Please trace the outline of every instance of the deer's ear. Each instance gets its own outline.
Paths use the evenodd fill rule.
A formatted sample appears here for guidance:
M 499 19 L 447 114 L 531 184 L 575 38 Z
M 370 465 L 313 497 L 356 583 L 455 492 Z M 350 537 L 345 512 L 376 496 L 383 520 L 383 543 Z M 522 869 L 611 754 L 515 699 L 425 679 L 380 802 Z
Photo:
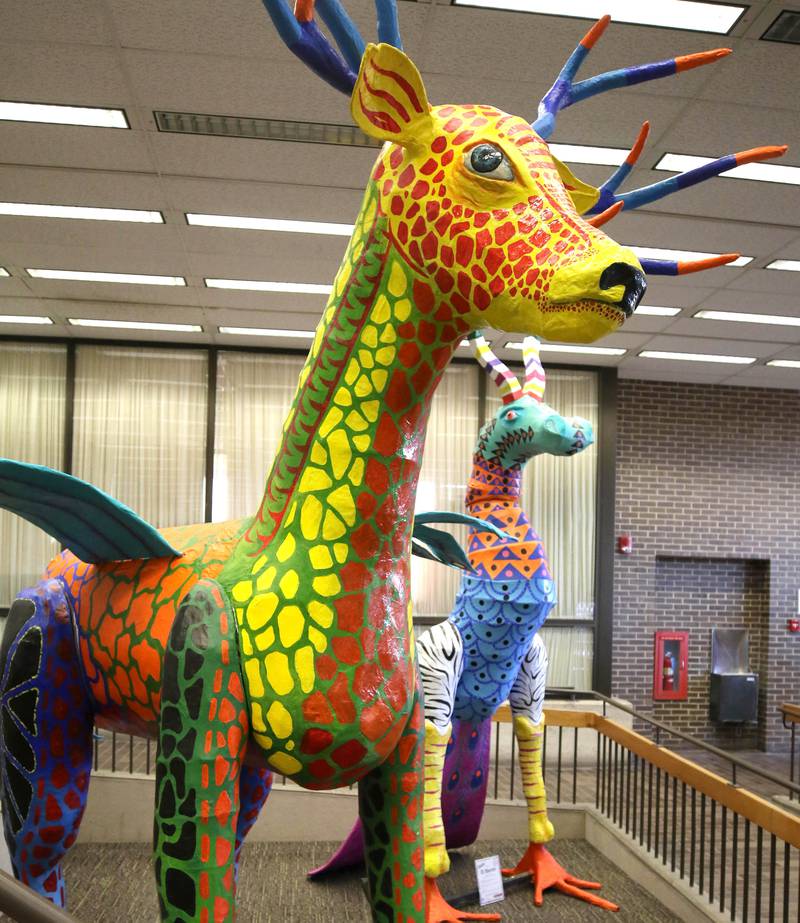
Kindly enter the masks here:
M 390 141 L 404 145 L 424 143 L 433 126 L 428 100 L 420 74 L 414 64 L 403 52 L 390 44 L 367 44 L 363 55 L 358 76 L 351 98 L 351 113 L 356 124 L 367 134 L 383 141 Z
M 556 169 L 578 213 L 582 215 L 596 204 L 600 196 L 600 192 L 597 188 L 585 183 L 576 177 L 564 163 L 553 157 Z

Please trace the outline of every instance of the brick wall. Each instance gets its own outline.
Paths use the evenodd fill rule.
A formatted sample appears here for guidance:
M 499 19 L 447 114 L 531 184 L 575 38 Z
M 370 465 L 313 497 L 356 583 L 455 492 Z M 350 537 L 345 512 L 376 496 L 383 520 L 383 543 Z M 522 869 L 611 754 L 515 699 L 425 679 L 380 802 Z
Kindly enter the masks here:
M 658 718 L 725 747 L 752 744 L 754 737 L 715 727 L 707 717 L 710 627 L 747 627 L 751 633 L 751 663 L 761 676 L 759 744 L 773 750 L 789 744 L 776 709 L 784 701 L 800 702 L 800 637 L 786 631 L 786 618 L 795 612 L 800 581 L 800 392 L 789 391 L 623 380 L 619 381 L 616 517 L 616 534 L 630 532 L 635 546 L 631 556 L 616 555 L 612 691 Z M 689 694 L 686 703 L 652 701 L 653 636 L 656 629 L 689 630 Z

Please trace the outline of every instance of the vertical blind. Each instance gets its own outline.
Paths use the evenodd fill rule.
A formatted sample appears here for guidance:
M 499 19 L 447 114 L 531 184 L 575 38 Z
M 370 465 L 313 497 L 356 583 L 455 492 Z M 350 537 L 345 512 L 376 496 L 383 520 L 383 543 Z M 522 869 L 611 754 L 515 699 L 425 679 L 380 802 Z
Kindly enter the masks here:
M 205 487 L 208 353 L 204 350 L 83 345 L 77 347 L 74 416 L 73 473 L 106 490 L 158 527 L 203 521 Z M 597 456 L 593 447 L 572 458 L 539 457 L 527 464 L 522 503 L 545 545 L 558 588 L 559 603 L 543 631 L 551 660 L 549 685 L 591 689 L 593 633 L 589 626 L 558 625 L 558 619 L 592 619 L 594 610 L 594 559 Z M 245 516 L 256 510 L 303 363 L 303 356 L 226 351 L 218 353 L 211 518 L 218 521 Z M 64 346 L 0 345 L 0 454 L 57 468 L 62 466 L 66 362 Z M 481 370 L 476 364 L 451 364 L 434 398 L 419 483 L 416 511 L 462 511 L 480 419 L 479 395 Z M 8 606 L 18 588 L 34 580 L 57 549 L 55 542 L 13 516 L 0 511 L 0 605 Z M 452 569 L 414 558 L 412 573 L 412 599 L 415 615 L 432 620 L 448 617 L 461 575 Z M 597 426 L 598 386 L 596 373 L 579 370 L 549 370 L 545 400 L 563 416 L 583 416 Z M 500 404 L 487 379 L 486 419 Z M 467 529 L 447 526 L 463 544 Z

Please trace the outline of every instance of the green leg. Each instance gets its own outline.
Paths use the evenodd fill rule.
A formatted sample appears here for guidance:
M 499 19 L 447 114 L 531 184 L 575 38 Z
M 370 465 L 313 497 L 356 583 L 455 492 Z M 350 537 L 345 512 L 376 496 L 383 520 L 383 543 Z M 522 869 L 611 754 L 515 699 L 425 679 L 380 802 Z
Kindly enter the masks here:
M 363 778 L 359 784 L 359 811 L 364 830 L 365 858 L 374 923 L 424 923 L 424 879 L 422 815 L 424 727 L 419 691 L 416 696 L 410 720 L 395 750 L 385 762 Z
M 174 923 L 193 921 L 216 923 L 233 920 L 235 900 L 235 852 L 239 803 L 239 781 L 249 728 L 239 662 L 235 619 L 223 592 L 214 581 L 200 581 L 181 604 L 171 632 L 164 661 L 158 754 L 156 764 L 156 801 L 154 835 L 155 868 L 162 919 Z

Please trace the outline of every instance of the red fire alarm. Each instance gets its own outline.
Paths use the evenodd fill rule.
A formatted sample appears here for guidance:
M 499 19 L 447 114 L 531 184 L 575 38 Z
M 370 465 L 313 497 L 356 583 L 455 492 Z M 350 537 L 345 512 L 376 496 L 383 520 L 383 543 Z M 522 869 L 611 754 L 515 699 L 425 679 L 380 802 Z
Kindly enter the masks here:
M 620 554 L 631 554 L 633 549 L 632 536 L 629 534 L 623 534 L 618 537 L 617 544 L 617 549 Z
M 787 621 L 787 627 L 790 632 L 795 633 L 800 632 L 800 618 L 789 618 Z

